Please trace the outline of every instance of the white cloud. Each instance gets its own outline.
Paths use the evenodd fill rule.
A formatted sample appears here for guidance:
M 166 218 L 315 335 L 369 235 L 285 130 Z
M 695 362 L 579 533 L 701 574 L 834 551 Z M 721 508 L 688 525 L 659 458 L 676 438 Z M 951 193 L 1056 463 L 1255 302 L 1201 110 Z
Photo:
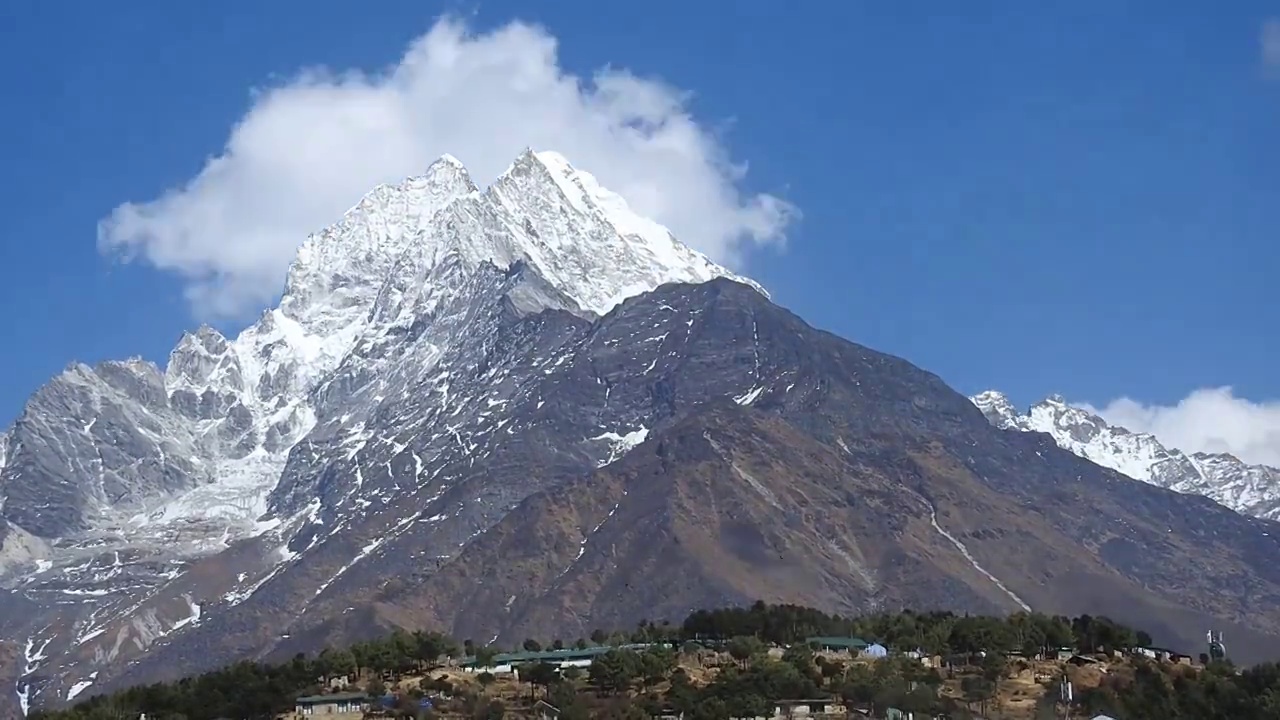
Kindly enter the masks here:
M 1109 422 L 1136 432 L 1146 432 L 1154 435 L 1164 444 L 1189 452 L 1228 452 L 1249 463 L 1280 467 L 1280 401 L 1258 403 L 1235 396 L 1230 386 L 1197 390 L 1173 406 L 1145 405 L 1128 398 L 1115 400 L 1102 409 L 1088 408 Z
M 1265 66 L 1272 69 L 1280 69 L 1280 18 L 1272 18 L 1264 21 L 1260 37 L 1262 62 Z
M 99 247 L 183 276 L 194 312 L 205 317 L 242 317 L 255 312 L 279 292 L 287 266 L 304 237 L 334 221 L 374 185 L 416 174 L 445 152 L 459 157 L 482 186 L 502 172 L 524 147 L 558 150 L 626 198 L 640 212 L 668 226 L 681 240 L 725 263 L 739 266 L 748 247 L 779 243 L 794 210 L 787 202 L 766 194 L 747 195 L 739 187 L 746 167 L 731 163 L 721 139 L 688 112 L 687 94 L 662 82 L 607 67 L 584 79 L 559 67 L 556 39 L 539 27 L 517 23 L 479 35 L 458 19 L 443 19 L 412 43 L 397 65 L 377 75 L 356 71 L 307 70 L 287 84 L 256 94 L 248 113 L 232 128 L 225 148 L 186 183 L 149 202 L 121 204 L 99 225 Z

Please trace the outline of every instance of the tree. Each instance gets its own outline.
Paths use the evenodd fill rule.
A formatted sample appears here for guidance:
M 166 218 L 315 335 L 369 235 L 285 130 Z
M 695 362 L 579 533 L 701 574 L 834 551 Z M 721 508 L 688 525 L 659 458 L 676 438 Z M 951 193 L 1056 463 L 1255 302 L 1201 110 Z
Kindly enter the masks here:
M 474 653 L 476 666 L 483 668 L 492 667 L 495 659 L 498 654 L 497 649 L 489 646 L 475 648 Z
M 558 651 L 564 649 L 564 641 L 558 638 L 553 641 L 552 648 Z
M 614 649 L 596 658 L 592 663 L 588 671 L 589 680 L 598 687 L 608 692 L 615 693 L 625 691 L 632 684 L 639 674 L 639 660 L 637 654 L 632 651 Z
M 917 647 L 953 654 L 986 650 L 985 659 L 961 681 L 965 700 L 985 710 L 1004 672 L 1002 648 L 1040 651 L 1064 646 L 1117 648 L 1148 639 L 1141 632 L 1099 616 L 1069 618 L 1022 612 L 1006 618 L 963 617 L 944 612 L 896 612 L 844 618 L 801 607 L 758 603 L 752 606 L 695 611 L 678 627 L 644 622 L 635 635 L 653 641 L 683 643 L 686 651 L 697 655 L 695 638 L 730 647 L 737 662 L 722 666 L 706 685 L 694 686 L 685 670 L 671 668 L 674 653 L 666 647 L 636 652 L 619 648 L 600 658 L 588 675 L 593 685 L 610 696 L 604 702 L 579 688 L 577 668 L 561 673 L 564 683 L 539 675 L 547 671 L 534 663 L 521 668 L 521 677 L 561 710 L 561 720 L 585 720 L 591 717 L 624 717 L 635 710 L 651 714 L 665 703 L 693 720 L 760 714 L 779 698 L 818 697 L 822 686 L 838 691 L 851 705 L 883 710 L 886 703 L 922 714 L 945 711 L 958 720 L 972 713 L 938 694 L 942 676 L 901 655 L 846 667 L 812 656 L 798 641 L 816 635 L 872 637 L 898 650 Z M 277 665 L 246 661 L 177 682 L 125 689 L 58 711 L 32 710 L 30 720 L 119 720 L 142 715 L 160 720 L 219 717 L 271 718 L 287 712 L 298 695 L 318 693 L 317 679 L 341 667 L 356 667 L 364 673 L 395 672 L 450 654 L 450 638 L 430 631 L 399 632 L 343 648 L 326 649 L 317 656 L 297 655 Z M 1280 666 L 1269 663 L 1246 669 L 1215 660 L 1199 670 L 1132 659 L 1128 671 L 1105 674 L 1096 688 L 1077 688 L 1075 711 L 1139 720 L 1280 718 Z M 497 717 L 506 711 L 489 696 L 463 686 L 455 690 L 443 675 L 404 692 L 395 714 L 402 718 L 414 715 L 418 696 L 449 692 L 451 715 L 475 718 Z M 664 698 L 647 692 L 632 700 L 627 693 L 642 679 L 646 688 L 659 685 L 663 676 L 670 682 Z M 779 662 L 766 657 L 763 641 L 793 645 Z M 466 644 L 482 664 L 493 664 L 499 649 Z M 1035 710 L 1039 720 L 1050 718 L 1057 693 L 1052 691 Z M 477 677 L 482 688 L 493 684 L 493 674 L 482 671 Z M 368 688 L 382 693 L 380 680 Z
M 998 683 L 1005 675 L 1008 668 L 1008 664 L 1005 657 L 997 653 L 989 653 L 983 658 L 981 666 L 983 677 L 987 680 L 993 683 Z
M 438 632 L 428 632 L 419 630 L 412 633 L 413 648 L 416 657 L 427 670 L 433 669 L 439 665 L 439 658 L 443 656 L 455 656 L 458 652 L 458 645 L 450 638 Z
M 667 703 L 679 713 L 691 714 L 698 702 L 698 692 L 696 687 L 692 684 L 688 675 L 684 670 L 678 668 L 670 675 L 670 685 L 667 695 Z
M 326 648 L 319 654 L 318 663 L 322 668 L 322 674 L 326 676 L 346 676 L 357 672 L 355 657 L 349 649 L 336 649 Z
M 748 661 L 759 653 L 763 652 L 764 648 L 763 644 L 757 638 L 750 636 L 737 636 L 730 640 L 728 649 L 731 657 L 741 665 L 745 667 Z
M 966 676 L 961 683 L 961 689 L 964 694 L 965 701 L 971 706 L 976 703 L 981 705 L 980 711 L 982 715 L 986 713 L 986 703 L 994 694 L 994 684 L 983 677 L 977 676 Z
M 532 638 L 528 638 L 523 643 L 523 650 L 530 652 L 540 652 L 542 648 L 541 644 L 536 640 Z
M 598 646 L 604 645 L 609 635 L 600 629 L 593 629 L 590 635 L 590 640 Z
M 527 674 L 523 672 L 519 676 L 536 687 L 541 687 L 545 690 L 560 679 L 560 674 L 556 666 L 543 662 L 533 663 Z
M 660 646 L 647 649 L 640 654 L 638 672 L 644 683 L 645 687 L 650 687 L 659 683 L 666 679 L 669 673 L 674 669 L 676 662 L 675 654 L 671 649 L 664 646 Z
M 806 645 L 797 643 L 788 647 L 783 654 L 782 661 L 791 665 L 804 673 L 808 673 L 814 668 L 814 655 L 813 650 Z

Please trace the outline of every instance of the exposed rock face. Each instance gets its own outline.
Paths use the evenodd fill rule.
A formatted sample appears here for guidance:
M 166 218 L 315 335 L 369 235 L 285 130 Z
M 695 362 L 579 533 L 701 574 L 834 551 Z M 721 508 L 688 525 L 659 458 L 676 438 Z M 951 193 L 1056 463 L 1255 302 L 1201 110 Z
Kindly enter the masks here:
M 289 275 L 281 304 L 232 340 L 207 327 L 181 338 L 164 371 L 139 361 L 73 368 L 38 393 L 0 446 L 0 611 L 0 636 L 21 650 L 7 702 L 57 704 L 76 694 L 190 673 L 239 658 L 284 655 L 399 625 L 432 625 L 480 640 L 575 633 L 662 616 L 676 619 L 695 607 L 763 598 L 843 611 L 901 607 L 1103 613 L 1147 627 L 1167 643 L 1192 647 L 1209 624 L 1229 632 L 1238 657 L 1261 657 L 1280 630 L 1280 526 L 1129 479 L 1061 450 L 1041 435 L 1002 432 L 934 375 L 816 329 L 771 303 L 760 288 L 691 251 L 554 153 L 525 153 L 488 190 L 477 190 L 455 159 L 444 157 L 419 178 L 376 189 L 336 225 L 306 240 Z
M 1231 455 L 1218 453 L 1188 453 L 1164 445 L 1152 434 L 1131 432 L 1123 427 L 1111 425 L 1100 417 L 1082 408 L 1071 405 L 1061 396 L 1052 396 L 1032 406 L 1027 414 L 1021 414 L 1005 396 L 995 391 L 987 391 L 971 398 L 992 424 L 999 428 L 1046 433 L 1062 448 L 1133 478 L 1183 493 L 1202 495 L 1244 514 L 1271 519 L 1280 519 L 1280 469 L 1259 465 L 1250 465 Z
M 4 519 L 40 537 L 54 538 L 85 531 L 99 523 L 116 522 L 124 513 L 141 508 L 151 498 L 190 489 L 208 479 L 199 466 L 195 439 L 189 426 L 179 419 L 166 394 L 163 374 L 153 365 L 137 359 L 124 362 L 106 362 L 94 368 L 74 364 L 34 395 L 9 435 L 10 450 L 3 471 Z

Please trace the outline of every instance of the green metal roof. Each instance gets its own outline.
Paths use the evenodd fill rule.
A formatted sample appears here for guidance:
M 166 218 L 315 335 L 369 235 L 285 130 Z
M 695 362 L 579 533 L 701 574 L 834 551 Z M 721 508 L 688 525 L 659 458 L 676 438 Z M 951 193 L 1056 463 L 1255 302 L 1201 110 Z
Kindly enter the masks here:
M 613 650 L 640 650 L 651 646 L 647 644 L 631 644 L 618 647 L 606 646 L 589 647 L 584 649 L 568 648 L 557 650 L 531 651 L 524 651 L 495 654 L 493 661 L 494 665 L 516 664 L 534 662 L 549 662 L 583 660 L 601 656 Z M 463 666 L 475 665 L 476 660 L 475 656 L 467 656 L 460 661 Z
M 605 654 L 616 648 L 601 646 L 582 649 L 570 648 L 558 650 L 530 651 L 521 651 L 509 653 L 502 653 L 495 656 L 495 662 L 502 664 L 547 661 L 559 661 L 592 658 Z
M 296 704 L 306 705 L 360 701 L 368 701 L 369 698 L 367 694 L 360 692 L 346 692 L 323 695 L 317 695 L 300 697 L 296 699 Z
M 853 637 L 811 637 L 806 640 L 806 644 L 814 644 L 825 647 L 852 648 L 862 649 L 868 646 L 867 642 L 859 638 Z

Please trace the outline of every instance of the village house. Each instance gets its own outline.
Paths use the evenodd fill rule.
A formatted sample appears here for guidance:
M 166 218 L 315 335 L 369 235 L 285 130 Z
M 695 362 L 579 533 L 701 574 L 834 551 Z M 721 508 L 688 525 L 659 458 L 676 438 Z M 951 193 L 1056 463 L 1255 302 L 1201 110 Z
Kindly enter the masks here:
M 829 653 L 846 653 L 852 656 L 856 656 L 867 648 L 869 644 L 860 638 L 852 637 L 811 637 L 806 640 L 807 644 L 819 651 Z
M 916 650 L 907 651 L 905 654 L 908 658 L 919 660 L 923 666 L 930 668 L 941 668 L 943 664 L 943 659 L 941 655 L 930 655 L 922 649 L 917 648 Z
M 834 699 L 797 699 L 795 700 L 783 700 L 775 703 L 772 714 L 768 716 L 760 716 L 749 720 L 798 720 L 804 718 L 811 718 L 815 720 L 821 720 L 829 718 L 848 718 L 848 710 L 841 701 Z
M 1145 657 L 1151 658 L 1161 662 L 1166 662 L 1185 665 L 1190 665 L 1194 664 L 1194 658 L 1190 655 L 1163 648 L 1154 647 L 1140 649 L 1140 654 Z
M 864 648 L 860 654 L 862 657 L 872 659 L 882 659 L 888 657 L 889 652 L 885 646 L 878 643 L 871 643 Z
M 311 717 L 324 717 L 330 720 L 354 720 L 362 717 L 369 705 L 369 700 L 366 694 L 357 692 L 346 692 L 331 694 L 300 697 L 296 699 L 294 717 L 298 718 Z
M 529 663 L 543 663 L 550 664 L 562 669 L 569 667 L 589 667 L 594 659 L 616 649 L 622 649 L 638 651 L 651 647 L 651 644 L 629 644 L 618 647 L 600 646 L 580 649 L 572 648 L 556 650 L 511 652 L 497 654 L 488 666 L 480 666 L 475 657 L 463 658 L 458 665 L 463 671 L 476 673 L 485 672 L 496 674 L 511 674 L 518 665 Z
M 331 677 L 320 679 L 329 692 L 336 692 L 346 690 L 352 682 L 347 675 L 337 675 Z

